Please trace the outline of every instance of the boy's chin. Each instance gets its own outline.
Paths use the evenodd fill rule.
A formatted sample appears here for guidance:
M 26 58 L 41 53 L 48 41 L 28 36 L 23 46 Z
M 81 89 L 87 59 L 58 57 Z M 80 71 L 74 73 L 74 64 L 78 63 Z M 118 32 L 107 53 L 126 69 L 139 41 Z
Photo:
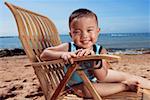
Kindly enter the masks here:
M 94 45 L 82 45 L 82 48 L 87 49 L 92 47 Z

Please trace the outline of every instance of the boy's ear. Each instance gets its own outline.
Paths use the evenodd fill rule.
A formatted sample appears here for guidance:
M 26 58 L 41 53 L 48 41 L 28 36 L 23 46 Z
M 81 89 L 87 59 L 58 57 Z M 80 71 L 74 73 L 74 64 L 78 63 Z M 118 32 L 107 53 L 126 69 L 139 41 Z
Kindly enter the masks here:
M 98 28 L 97 31 L 98 35 L 100 32 L 100 28 Z
M 98 32 L 100 32 L 100 30 L 102 29 L 98 28 Z

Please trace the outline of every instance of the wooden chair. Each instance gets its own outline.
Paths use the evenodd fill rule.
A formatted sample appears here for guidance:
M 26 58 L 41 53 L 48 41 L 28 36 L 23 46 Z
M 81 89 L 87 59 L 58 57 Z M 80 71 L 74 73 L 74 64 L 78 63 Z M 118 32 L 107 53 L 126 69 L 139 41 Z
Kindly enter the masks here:
M 58 45 L 61 44 L 61 39 L 60 41 L 59 35 L 56 28 L 54 24 L 51 20 L 44 16 L 28 10 L 22 8 L 11 4 L 6 2 L 5 3 L 9 8 L 13 14 L 15 18 L 17 25 L 18 29 L 19 37 L 22 43 L 22 45 L 27 55 L 31 62 L 32 63 L 28 65 L 31 65 L 34 69 L 36 75 L 39 80 L 40 84 L 46 100 L 66 99 L 65 98 L 73 100 L 80 100 L 83 98 L 78 97 L 73 94 L 74 95 L 67 95 L 66 93 L 65 87 L 71 76 L 74 71 L 79 67 L 77 62 L 89 60 L 110 59 L 108 60 L 114 59 L 118 59 L 119 57 L 118 56 L 106 55 L 90 56 L 79 58 L 75 58 L 74 60 L 75 62 L 71 67 L 70 66 L 65 74 L 64 69 L 64 63 L 62 59 L 54 60 L 55 61 L 50 61 L 44 62 L 46 61 L 41 61 L 40 57 L 39 57 L 41 53 L 45 48 Z M 102 99 L 87 77 L 83 71 L 78 71 L 78 73 L 84 81 L 85 85 L 90 92 L 93 97 L 94 100 L 100 100 Z

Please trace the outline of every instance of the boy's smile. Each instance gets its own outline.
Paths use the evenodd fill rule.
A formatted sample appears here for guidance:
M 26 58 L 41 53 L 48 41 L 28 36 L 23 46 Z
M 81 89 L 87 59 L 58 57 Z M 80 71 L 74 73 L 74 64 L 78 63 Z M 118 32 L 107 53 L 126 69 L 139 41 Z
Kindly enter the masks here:
M 71 23 L 70 30 L 71 30 L 70 34 L 72 38 L 72 39 L 76 45 L 82 48 L 91 48 L 93 45 L 94 44 L 96 43 L 100 30 L 98 27 L 95 17 L 91 17 L 91 16 L 89 17 L 82 17 L 77 19 L 77 18 L 72 21 Z

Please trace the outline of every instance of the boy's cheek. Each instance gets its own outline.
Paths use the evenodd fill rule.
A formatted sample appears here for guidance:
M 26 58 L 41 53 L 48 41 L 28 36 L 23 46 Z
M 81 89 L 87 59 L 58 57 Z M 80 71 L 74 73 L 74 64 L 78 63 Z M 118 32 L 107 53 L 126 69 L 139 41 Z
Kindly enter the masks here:
M 80 37 L 76 36 L 72 36 L 72 39 L 75 43 L 79 41 Z

